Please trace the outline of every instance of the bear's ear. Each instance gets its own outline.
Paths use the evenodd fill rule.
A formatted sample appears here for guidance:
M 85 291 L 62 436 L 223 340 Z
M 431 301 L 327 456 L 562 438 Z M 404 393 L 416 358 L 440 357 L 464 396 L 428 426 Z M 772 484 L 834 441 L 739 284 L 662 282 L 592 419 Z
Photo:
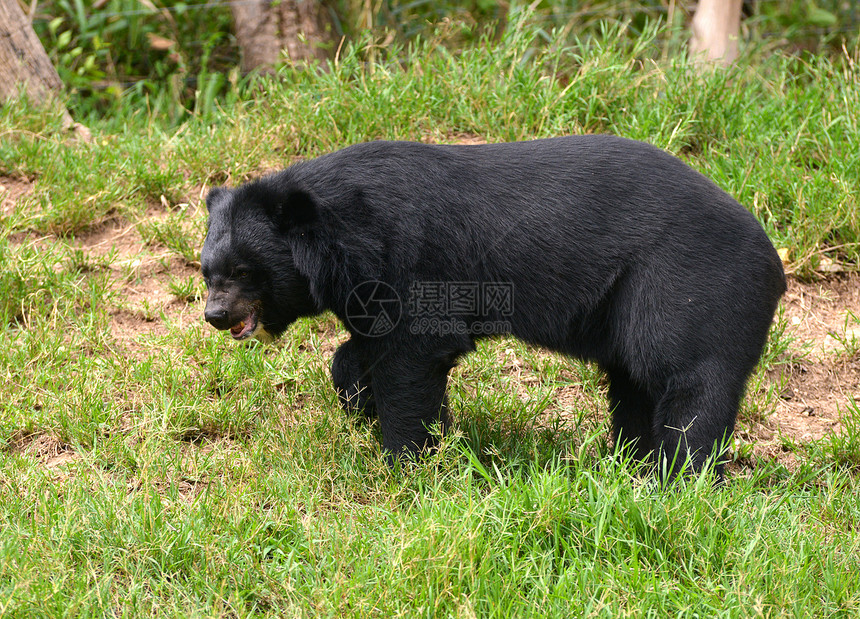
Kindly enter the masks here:
M 229 193 L 230 190 L 225 187 L 211 187 L 207 195 L 206 200 L 207 211 L 211 213 L 213 209 L 217 207 Z
M 319 200 L 311 191 L 297 187 L 291 187 L 280 191 L 274 191 L 269 188 L 265 188 L 265 196 L 260 196 L 269 215 L 280 229 L 287 231 L 309 226 L 317 221 L 319 213 Z
M 304 226 L 309 225 L 315 222 L 318 216 L 318 200 L 311 192 L 303 189 L 296 188 L 289 191 L 285 198 L 281 207 L 281 213 L 282 221 L 288 222 L 294 226 Z
M 277 228 L 285 232 L 309 226 L 318 220 L 320 209 L 320 201 L 311 191 L 293 183 L 278 183 L 276 179 L 265 179 L 242 186 L 234 199 L 241 204 L 247 204 L 263 210 Z M 215 197 L 216 203 L 220 198 Z

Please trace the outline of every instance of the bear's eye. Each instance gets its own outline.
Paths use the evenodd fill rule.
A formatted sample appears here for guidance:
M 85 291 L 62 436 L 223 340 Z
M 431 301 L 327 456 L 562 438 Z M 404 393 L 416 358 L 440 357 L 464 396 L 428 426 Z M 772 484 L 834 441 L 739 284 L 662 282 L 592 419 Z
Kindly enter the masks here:
M 246 269 L 237 269 L 236 274 L 236 278 L 241 279 L 246 279 L 248 278 L 250 274 L 248 270 Z

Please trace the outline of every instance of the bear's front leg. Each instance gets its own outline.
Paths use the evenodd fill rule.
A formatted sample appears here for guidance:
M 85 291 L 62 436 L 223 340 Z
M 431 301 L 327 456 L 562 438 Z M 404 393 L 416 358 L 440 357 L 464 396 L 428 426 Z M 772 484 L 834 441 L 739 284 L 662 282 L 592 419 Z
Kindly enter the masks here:
M 354 414 L 361 413 L 368 417 L 374 416 L 376 412 L 371 383 L 371 370 L 363 363 L 359 354 L 359 348 L 353 340 L 347 340 L 337 350 L 333 358 L 331 370 L 333 383 L 341 405 L 346 412 Z
M 392 464 L 399 459 L 412 458 L 436 446 L 438 438 L 430 430 L 440 424 L 443 434 L 448 426 L 446 391 L 448 366 L 394 353 L 389 353 L 374 365 L 371 380 L 386 456 Z

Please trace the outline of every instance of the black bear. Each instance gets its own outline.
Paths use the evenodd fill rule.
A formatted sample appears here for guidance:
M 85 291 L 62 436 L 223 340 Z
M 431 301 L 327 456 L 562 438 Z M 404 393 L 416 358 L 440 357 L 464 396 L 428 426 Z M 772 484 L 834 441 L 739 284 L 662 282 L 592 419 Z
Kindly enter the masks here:
M 446 387 L 448 370 L 484 336 L 510 334 L 531 344 L 596 362 L 608 375 L 614 439 L 642 459 L 657 458 L 671 477 L 687 457 L 697 471 L 731 434 L 748 377 L 762 352 L 777 304 L 786 286 L 781 260 L 755 217 L 715 184 L 674 157 L 651 145 L 611 136 L 585 135 L 512 143 L 462 146 L 380 141 L 360 144 L 305 162 L 234 189 L 214 188 L 208 194 L 209 226 L 201 257 L 202 273 L 209 290 L 204 319 L 238 339 L 277 337 L 297 318 L 331 309 L 352 335 L 337 351 L 332 362 L 333 381 L 346 410 L 378 415 L 385 451 L 393 460 L 434 445 L 433 424 L 447 425 Z

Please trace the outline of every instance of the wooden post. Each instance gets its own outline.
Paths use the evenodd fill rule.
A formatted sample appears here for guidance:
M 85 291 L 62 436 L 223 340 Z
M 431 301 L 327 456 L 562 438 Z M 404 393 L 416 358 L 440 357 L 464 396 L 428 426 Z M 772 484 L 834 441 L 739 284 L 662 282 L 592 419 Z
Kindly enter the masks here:
M 699 0 L 697 8 L 692 22 L 692 37 L 690 43 L 690 53 L 697 62 L 712 63 L 717 63 L 728 66 L 738 57 L 738 42 L 740 34 L 740 23 L 742 7 L 742 0 Z
M 320 45 L 330 40 L 320 2 L 309 0 L 248 0 L 250 1 L 231 4 L 237 38 L 242 54 L 242 70 L 247 72 L 257 69 L 270 69 L 280 62 L 282 50 L 286 50 L 289 58 L 294 63 L 301 64 L 315 58 L 321 60 L 326 58 L 326 50 Z

